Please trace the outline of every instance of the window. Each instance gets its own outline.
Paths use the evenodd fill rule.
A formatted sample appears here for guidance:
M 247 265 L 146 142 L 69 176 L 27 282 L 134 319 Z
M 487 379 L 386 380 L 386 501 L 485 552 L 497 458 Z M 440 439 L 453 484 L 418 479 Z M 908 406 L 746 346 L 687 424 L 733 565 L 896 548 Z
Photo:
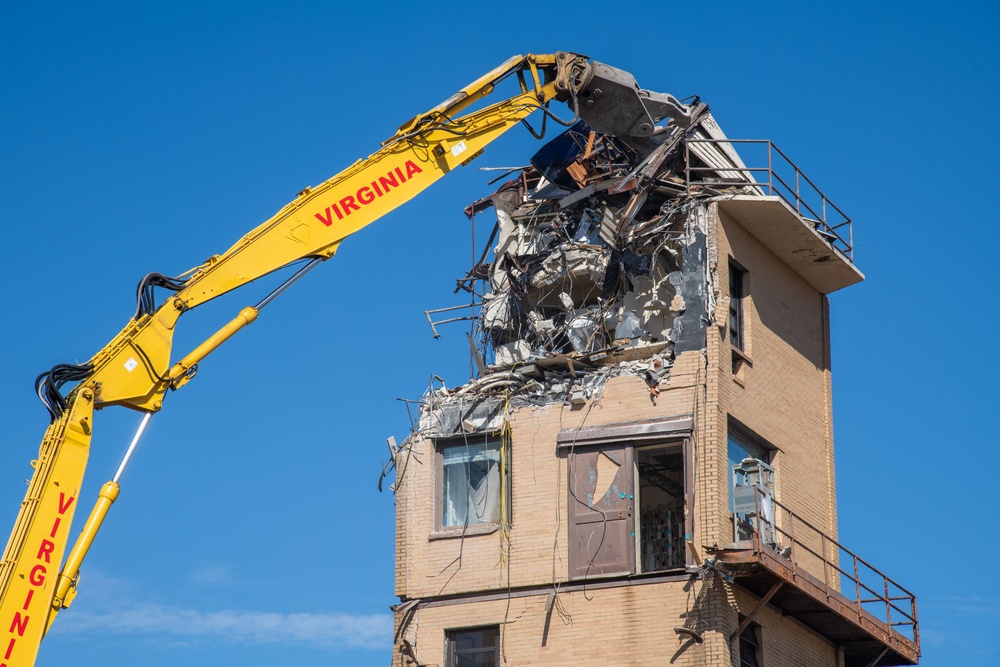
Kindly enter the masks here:
M 459 528 L 483 524 L 498 524 L 501 520 L 501 507 L 506 496 L 501 451 L 500 441 L 463 442 L 440 446 L 438 450 L 440 489 L 440 498 L 438 514 L 439 528 Z
M 728 472 L 727 477 L 729 481 L 729 512 L 733 512 L 735 507 L 734 492 L 736 481 L 733 469 L 745 459 L 749 458 L 756 459 L 768 464 L 770 459 L 768 450 L 762 445 L 752 442 L 734 431 L 731 425 L 728 441 Z
M 745 351 L 745 333 L 743 299 L 745 295 L 744 288 L 744 278 L 745 272 L 733 262 L 729 262 L 729 336 L 731 345 L 738 350 Z
M 638 571 L 644 573 L 683 568 L 686 563 L 686 547 L 685 504 L 686 496 L 683 445 L 679 443 L 647 446 L 635 450 L 638 490 L 636 497 L 636 513 L 639 518 L 636 542 L 639 555 Z
M 753 539 L 754 534 L 759 534 L 765 544 L 776 546 L 774 527 L 774 468 L 768 465 L 772 458 L 773 451 L 761 443 L 743 435 L 730 422 L 728 444 L 729 508 L 733 522 L 734 542 Z M 758 488 L 764 491 L 764 495 L 758 495 Z
M 729 261 L 729 320 L 728 324 L 730 347 L 732 354 L 732 372 L 734 381 L 744 387 L 748 379 L 746 368 L 752 365 L 747 348 L 747 323 L 745 315 L 746 279 L 747 272 L 733 261 Z
M 744 342 L 743 335 L 743 275 L 745 271 L 732 262 L 729 262 L 729 343 L 738 350 L 742 350 Z
M 762 663 L 760 653 L 759 627 L 756 623 L 751 623 L 739 634 L 739 647 L 740 667 L 761 667 Z M 744 616 L 740 615 L 740 622 L 744 621 Z
M 499 667 L 499 626 L 489 626 L 487 627 L 453 630 L 446 630 L 446 667 Z

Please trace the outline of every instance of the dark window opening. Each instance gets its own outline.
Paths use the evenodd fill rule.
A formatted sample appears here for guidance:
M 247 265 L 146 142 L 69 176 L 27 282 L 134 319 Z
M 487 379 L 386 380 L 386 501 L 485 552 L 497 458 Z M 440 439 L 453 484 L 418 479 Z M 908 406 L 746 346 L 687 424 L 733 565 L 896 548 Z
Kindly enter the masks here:
M 732 354 L 732 367 L 733 379 L 743 386 L 748 379 L 745 368 L 753 365 L 747 351 L 747 333 L 745 303 L 746 289 L 745 278 L 747 273 L 730 260 L 729 267 L 729 320 L 728 324 L 730 347 Z
M 744 316 L 743 299 L 744 295 L 744 271 L 730 261 L 729 266 L 729 334 L 731 346 L 743 352 L 745 343 Z
M 739 639 L 739 647 L 740 667 L 762 667 L 759 634 L 759 626 L 751 622 L 740 634 Z M 739 619 L 741 623 L 745 618 L 741 615 Z
M 446 663 L 447 667 L 499 667 L 499 626 L 489 626 L 485 627 L 450 630 L 446 630 L 446 638 L 447 650 Z
M 640 555 L 639 572 L 655 572 L 685 567 L 685 511 L 684 461 L 682 445 L 678 444 L 644 448 L 637 451 L 636 458 L 639 491 L 638 496 L 638 506 L 640 525 L 637 537 Z

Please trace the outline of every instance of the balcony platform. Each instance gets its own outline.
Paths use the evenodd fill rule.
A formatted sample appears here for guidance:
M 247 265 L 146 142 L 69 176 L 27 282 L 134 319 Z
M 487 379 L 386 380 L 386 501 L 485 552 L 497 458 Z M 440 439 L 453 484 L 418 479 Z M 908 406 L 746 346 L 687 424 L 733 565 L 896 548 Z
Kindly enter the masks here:
M 750 511 L 735 516 L 745 540 L 707 550 L 719 572 L 761 599 L 734 634 L 734 639 L 765 605 L 771 605 L 785 616 L 792 617 L 843 649 L 846 667 L 875 667 L 895 665 L 917 665 L 920 654 L 916 599 L 914 595 L 863 559 L 794 513 L 759 487 L 755 487 L 755 499 Z
M 711 552 L 734 582 L 762 599 L 777 585 L 782 584 L 770 597 L 769 603 L 787 616 L 794 618 L 843 649 L 845 653 L 845 667 L 871 667 L 895 665 L 916 665 L 919 657 L 919 646 L 835 590 L 828 589 L 823 582 L 809 574 L 793 567 L 791 562 L 767 547 L 758 552 L 752 548 L 733 546 Z

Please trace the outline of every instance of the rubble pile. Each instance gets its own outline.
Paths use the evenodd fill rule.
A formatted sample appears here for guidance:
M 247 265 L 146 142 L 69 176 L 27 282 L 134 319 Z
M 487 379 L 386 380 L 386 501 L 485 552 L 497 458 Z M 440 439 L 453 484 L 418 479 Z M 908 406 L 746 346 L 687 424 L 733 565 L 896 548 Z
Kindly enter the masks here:
M 418 431 L 435 436 L 495 429 L 500 409 L 557 402 L 580 406 L 597 395 L 608 378 L 632 373 L 645 379 L 654 399 L 660 382 L 668 377 L 674 356 L 685 348 L 685 337 L 693 350 L 703 348 L 705 327 L 714 312 L 705 238 L 707 226 L 705 199 L 726 194 L 761 194 L 704 104 L 693 103 L 683 124 L 673 120 L 644 137 L 597 132 L 581 120 L 533 155 L 530 166 L 510 172 L 513 177 L 492 194 L 471 204 L 465 212 L 471 218 L 493 208 L 497 222 L 477 264 L 456 284 L 482 300 L 477 325 L 480 378 L 458 389 L 432 388 L 424 395 Z

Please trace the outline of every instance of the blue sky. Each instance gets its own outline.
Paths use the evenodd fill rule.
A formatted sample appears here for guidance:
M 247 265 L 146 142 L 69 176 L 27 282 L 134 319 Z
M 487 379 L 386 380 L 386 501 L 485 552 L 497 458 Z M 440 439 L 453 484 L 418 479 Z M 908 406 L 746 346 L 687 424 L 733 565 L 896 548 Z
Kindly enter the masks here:
M 856 261 L 868 280 L 832 297 L 835 416 L 841 541 L 918 594 L 925 665 L 1000 665 L 1000 587 L 996 580 L 995 484 L 996 254 L 991 242 L 999 221 L 992 199 L 999 181 L 997 2 L 908 3 L 903 11 L 873 1 L 811 7 L 801 3 L 571 3 L 440 4 L 385 2 L 342 8 L 330 3 L 6 3 L 0 28 L 0 216 L 7 238 L 0 251 L 5 297 L 0 423 L 0 524 L 11 525 L 48 417 L 32 392 L 34 376 L 58 362 L 85 361 L 120 329 L 134 310 L 134 284 L 149 271 L 178 274 L 228 246 L 296 195 L 371 152 L 401 124 L 516 53 L 574 50 L 629 71 L 646 87 L 683 97 L 699 94 L 731 138 L 771 138 L 855 221 Z M 471 257 L 464 205 L 489 192 L 488 175 L 468 167 L 345 243 L 340 252 L 262 313 L 262 318 L 203 364 L 196 380 L 168 398 L 123 480 L 122 494 L 85 566 L 80 596 L 43 645 L 39 664 L 248 665 L 388 665 L 393 597 L 393 501 L 375 488 L 389 434 L 401 439 L 410 428 L 400 397 L 419 397 L 433 372 L 458 386 L 470 375 L 463 330 L 456 326 L 435 342 L 421 311 L 458 303 L 451 290 Z M 83 498 L 91 497 L 112 474 L 140 417 L 110 410 L 99 414 Z M 269 290 L 265 280 L 186 316 L 174 348 L 181 354 Z M 475 166 L 521 165 L 538 144 L 517 128 L 487 150 Z

